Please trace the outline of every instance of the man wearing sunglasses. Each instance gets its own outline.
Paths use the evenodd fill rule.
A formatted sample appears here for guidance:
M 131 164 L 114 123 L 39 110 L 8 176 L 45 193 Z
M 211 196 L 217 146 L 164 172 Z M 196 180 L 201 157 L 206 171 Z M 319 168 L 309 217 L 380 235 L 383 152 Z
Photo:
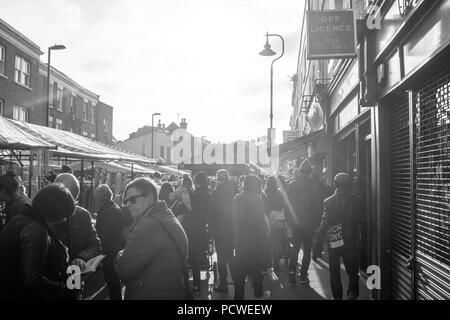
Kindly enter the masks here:
M 182 227 L 164 201 L 159 201 L 157 189 L 151 181 L 145 178 L 139 178 L 127 185 L 123 199 L 123 204 L 129 211 L 133 219 L 125 248 L 118 254 L 117 265 L 117 270 L 119 277 L 126 285 L 125 300 L 180 300 L 185 299 L 185 288 L 183 274 L 187 253 L 187 237 Z

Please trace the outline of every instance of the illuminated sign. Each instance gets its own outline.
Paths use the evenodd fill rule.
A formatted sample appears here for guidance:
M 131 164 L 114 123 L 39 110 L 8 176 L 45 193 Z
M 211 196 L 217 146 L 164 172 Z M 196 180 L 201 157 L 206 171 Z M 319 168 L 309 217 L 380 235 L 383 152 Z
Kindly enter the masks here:
M 331 11 L 307 11 L 308 40 L 308 53 L 307 57 L 309 60 L 320 59 L 331 59 L 356 58 L 356 22 L 353 10 L 333 10 Z

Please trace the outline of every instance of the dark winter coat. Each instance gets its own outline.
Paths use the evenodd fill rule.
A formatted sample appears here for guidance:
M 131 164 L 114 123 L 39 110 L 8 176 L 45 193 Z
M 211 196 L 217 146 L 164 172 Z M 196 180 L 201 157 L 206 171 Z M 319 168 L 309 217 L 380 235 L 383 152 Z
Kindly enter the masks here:
M 134 222 L 125 247 L 122 254 L 117 261 L 117 270 L 119 277 L 126 285 L 125 299 L 130 300 L 180 300 L 185 299 L 183 276 L 183 264 L 180 258 L 177 246 L 181 249 L 184 261 L 187 257 L 188 245 L 186 234 L 180 224 L 164 201 L 158 201 L 153 207 L 138 220 Z M 176 243 L 175 244 L 161 225 L 162 223 L 171 234 Z
M 260 195 L 249 192 L 245 192 L 238 195 L 234 198 L 233 209 L 233 216 L 235 232 L 234 233 L 234 248 L 240 252 L 250 252 L 265 255 L 268 249 L 268 237 L 269 229 L 265 219 L 265 212 L 263 202 Z
M 279 188 L 275 190 L 266 192 L 267 200 L 267 205 L 269 214 L 272 210 L 281 211 L 282 211 L 284 206 L 284 201 L 283 196 Z
M 6 202 L 4 211 L 5 217 L 6 215 L 5 225 L 15 216 L 16 216 L 21 213 L 26 209 L 31 207 L 31 200 L 24 195 L 25 194 L 19 194 L 14 200 L 7 202 Z
M 126 241 L 122 233 L 127 223 L 125 216 L 119 206 L 116 205 L 113 201 L 109 201 L 100 208 L 97 215 L 96 230 L 101 241 L 103 254 L 115 258 L 118 252 L 125 247 Z
M 286 218 L 290 226 L 299 229 L 312 232 L 317 226 L 317 216 L 321 210 L 322 206 L 316 183 L 306 175 L 301 175 L 289 184 L 288 191 L 288 197 L 289 201 L 285 207 Z
M 49 235 L 48 230 L 44 224 L 37 221 L 29 211 L 12 218 L 9 223 L 0 234 L 0 300 L 36 299 L 43 300 L 63 300 L 76 298 L 76 291 L 65 289 L 66 275 L 68 264 L 67 248 L 62 245 L 55 237 Z
M 199 187 L 195 191 L 191 197 L 192 211 L 187 213 L 183 224 L 189 240 L 189 251 L 196 250 L 200 252 L 200 253 L 205 251 L 207 246 L 206 223 L 207 221 L 210 203 L 210 195 L 208 189 Z
M 69 253 L 70 261 L 79 258 L 86 262 L 102 253 L 101 243 L 96 231 L 92 223 L 90 213 L 82 207 L 76 206 L 75 211 L 69 220 L 54 226 L 52 230 L 65 246 L 69 248 Z
M 334 195 L 326 200 L 324 203 L 324 213 L 317 237 L 317 245 L 316 249 L 320 249 L 321 247 L 322 240 L 329 227 L 334 225 L 341 224 L 343 225 L 343 234 L 345 251 L 357 253 L 357 248 L 360 231 L 360 227 L 364 227 L 365 223 L 365 211 L 361 199 L 349 190 L 342 188 L 344 189 L 337 189 Z
M 214 240 L 224 243 L 229 243 L 232 248 L 233 234 L 233 218 L 232 216 L 234 192 L 233 184 L 230 182 L 224 182 L 217 185 L 216 189 L 212 192 L 210 202 L 210 215 Z

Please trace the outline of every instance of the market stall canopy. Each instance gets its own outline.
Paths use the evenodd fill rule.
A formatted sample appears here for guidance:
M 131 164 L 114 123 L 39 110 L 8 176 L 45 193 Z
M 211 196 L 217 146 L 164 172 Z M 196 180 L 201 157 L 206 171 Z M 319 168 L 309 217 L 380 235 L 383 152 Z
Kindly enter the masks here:
M 0 116 L 0 149 L 20 150 L 41 149 L 57 149 L 56 145 L 49 142 L 33 134 L 17 125 L 16 121 L 11 120 Z
M 169 175 L 183 176 L 182 175 L 186 174 L 190 175 L 190 173 L 186 171 L 180 170 L 176 169 L 178 168 L 173 168 L 166 166 L 157 166 L 152 168 L 155 170 Z
M 100 162 L 94 162 L 94 169 L 102 169 L 115 172 L 121 172 L 127 174 L 131 174 L 131 171 L 136 174 L 152 174 L 156 171 L 149 168 L 135 164 L 133 166 L 124 164 L 120 164 L 113 162 Z M 81 170 L 81 162 L 71 163 L 70 165 L 75 172 Z M 84 170 L 89 171 L 91 167 L 91 165 L 85 162 L 84 166 Z
M 77 159 L 85 159 L 97 161 L 104 160 L 119 161 L 123 161 L 135 163 L 154 164 L 158 161 L 115 148 L 76 134 L 51 128 L 35 125 L 28 123 L 8 120 L 16 127 L 50 144 L 57 146 L 57 150 L 52 152 L 55 156 L 67 157 Z
M 287 142 L 279 146 L 279 156 L 282 161 L 291 161 L 299 159 L 303 155 L 307 154 L 308 150 L 307 149 L 308 145 L 315 141 L 319 140 L 324 134 L 324 130 L 320 130 Z

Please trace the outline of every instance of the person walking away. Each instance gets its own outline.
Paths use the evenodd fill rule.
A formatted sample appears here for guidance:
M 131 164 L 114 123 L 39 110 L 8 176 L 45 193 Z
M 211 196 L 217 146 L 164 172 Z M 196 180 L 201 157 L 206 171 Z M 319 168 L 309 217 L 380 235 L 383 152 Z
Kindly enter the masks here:
M 108 185 L 99 185 L 94 193 L 95 205 L 97 214 L 96 229 L 102 245 L 102 253 L 106 256 L 103 261 L 103 272 L 106 284 L 107 284 L 111 300 L 122 300 L 120 282 L 115 269 L 115 265 L 117 253 L 125 247 L 126 242 L 123 234 L 123 230 L 126 226 L 127 223 L 121 209 L 113 201 L 113 193 Z
M 206 219 L 207 219 L 210 202 L 210 196 L 207 184 L 207 175 L 203 172 L 199 172 L 194 178 L 196 188 L 192 196 L 192 210 L 186 216 L 184 223 L 189 243 L 189 259 L 193 274 L 193 292 L 197 294 L 201 293 L 200 286 L 200 266 L 203 261 L 206 261 L 207 240 L 206 229 Z
M 5 226 L 15 216 L 23 212 L 26 208 L 31 206 L 31 201 L 23 192 L 19 192 L 20 184 L 17 176 L 13 172 L 9 172 L 4 175 L 0 177 L 0 201 L 5 201 L 5 206 L 3 214 L 6 216 L 5 222 Z
M 164 201 L 165 201 L 168 207 L 171 208 L 175 201 L 174 193 L 175 191 L 173 187 L 173 185 L 167 182 L 162 184 L 158 197 L 159 200 Z
M 78 266 L 83 271 L 86 266 L 86 262 L 102 253 L 101 242 L 93 225 L 90 212 L 80 206 L 76 205 L 74 213 L 64 222 L 52 226 L 52 230 L 65 246 L 69 248 L 70 264 Z M 65 173 L 57 176 L 54 183 L 61 183 L 70 191 L 75 201 L 77 201 L 80 191 L 80 187 L 79 182 L 73 174 Z
M 308 271 L 311 259 L 312 242 L 316 219 L 314 217 L 320 204 L 320 200 L 318 196 L 318 192 L 315 184 L 309 176 L 312 172 L 312 167 L 307 159 L 301 165 L 299 171 L 299 176 L 292 181 L 288 187 L 288 202 L 286 205 L 287 219 L 289 227 L 292 228 L 292 241 L 293 247 L 290 253 L 289 274 L 289 280 L 291 284 L 296 284 L 296 270 L 298 262 L 298 257 L 299 251 L 303 246 L 303 256 L 300 273 L 300 283 L 305 285 L 308 281 Z
M 182 300 L 186 298 L 184 270 L 187 257 L 188 244 L 186 235 L 180 224 L 164 201 L 159 201 L 156 187 L 148 178 L 139 178 L 127 185 L 124 196 L 124 206 L 127 206 L 133 218 L 133 224 L 124 249 L 118 253 L 117 268 L 118 276 L 126 285 L 125 300 Z
M 53 184 L 45 187 L 35 196 L 32 205 L 12 218 L 0 233 L 0 255 L 1 259 L 0 268 L 0 300 L 73 300 L 77 298 L 78 290 L 68 290 L 67 285 L 67 276 L 68 260 L 67 249 L 51 231 L 50 226 L 69 218 L 75 208 L 75 203 L 71 194 L 66 188 L 58 184 Z
M 343 300 L 343 290 L 341 280 L 341 269 L 340 271 L 341 258 L 343 258 L 346 271 L 349 277 L 349 283 L 347 294 L 349 300 L 356 300 L 359 295 L 359 242 L 361 229 L 365 224 L 365 214 L 364 207 L 360 198 L 351 192 L 351 178 L 346 173 L 341 173 L 336 176 L 334 180 L 336 191 L 334 195 L 326 200 L 324 204 L 324 212 L 317 236 L 317 241 L 314 250 L 313 257 L 315 261 L 321 255 L 322 247 L 322 241 L 325 234 L 328 230 L 329 259 L 330 281 L 333 296 L 335 300 Z
M 245 280 L 247 276 L 251 276 L 254 291 L 254 295 L 257 300 L 264 296 L 263 285 L 263 272 L 266 267 L 265 254 L 268 241 L 268 227 L 265 220 L 265 212 L 262 198 L 261 197 L 261 183 L 256 175 L 248 175 L 244 181 L 244 192 L 234 197 L 233 206 L 234 235 L 235 261 L 235 275 L 234 279 L 235 287 L 235 300 L 244 300 L 245 294 Z
M 270 239 L 271 255 L 272 265 L 275 273 L 280 273 L 280 262 L 286 243 L 286 224 L 283 210 L 284 204 L 283 196 L 280 189 L 278 187 L 277 178 L 273 177 L 268 178 L 265 191 L 268 201 L 268 207 L 270 227 Z
M 234 193 L 232 184 L 227 170 L 219 170 L 216 175 L 217 183 L 215 190 L 212 192 L 210 202 L 210 213 L 212 228 L 212 232 L 215 244 L 217 255 L 217 260 L 219 279 L 219 283 L 214 289 L 215 292 L 224 293 L 228 293 L 228 277 L 227 264 L 230 270 L 232 278 L 233 276 L 233 241 L 234 237 L 233 232 L 233 219 L 232 214 Z

